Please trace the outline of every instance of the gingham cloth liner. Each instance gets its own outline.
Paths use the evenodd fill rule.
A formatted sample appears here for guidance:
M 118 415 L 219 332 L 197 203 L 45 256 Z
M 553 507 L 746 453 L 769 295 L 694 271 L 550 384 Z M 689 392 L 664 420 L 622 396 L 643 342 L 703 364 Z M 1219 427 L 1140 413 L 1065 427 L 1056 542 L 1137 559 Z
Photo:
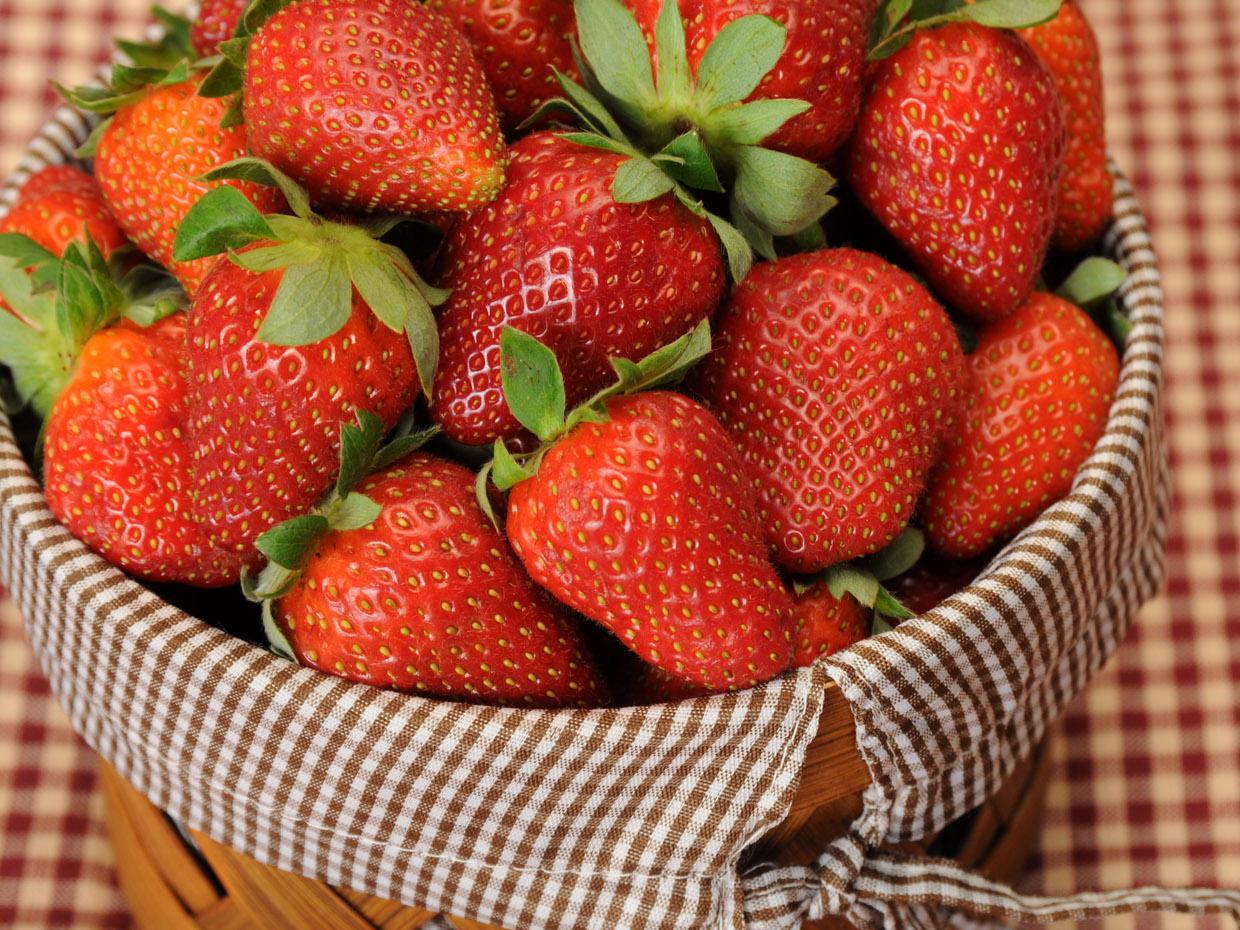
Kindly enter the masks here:
M 664 707 L 584 712 L 511 711 L 432 701 L 365 689 L 296 667 L 188 617 L 104 563 L 55 523 L 0 414 L 0 574 L 11 579 L 31 640 L 55 692 L 85 740 L 170 814 L 269 864 L 378 895 L 525 930 L 590 927 L 793 928 L 805 917 L 840 912 L 863 927 L 980 926 L 954 909 L 983 918 L 1054 920 L 1150 907 L 1240 915 L 1240 894 L 1149 890 L 1065 899 L 1022 898 L 952 866 L 873 851 L 882 842 L 919 838 L 979 804 L 1040 738 L 1046 726 L 1115 648 L 1134 612 L 1160 583 L 1166 498 L 1159 398 L 1162 302 L 1155 261 L 1132 190 L 1121 178 L 1109 247 L 1131 272 L 1121 297 L 1134 326 L 1106 436 L 1077 478 L 1073 493 L 1014 541 L 976 584 L 924 617 L 809 669 L 749 692 Z M 874 778 L 859 822 L 810 869 L 755 864 L 736 872 L 745 847 L 781 819 L 793 797 L 806 747 L 815 730 L 828 674 L 840 686 L 856 715 L 858 746 Z M 0 212 L 10 205 L 21 182 L 44 164 L 62 162 L 90 130 L 88 119 L 62 107 L 42 131 L 0 195 Z

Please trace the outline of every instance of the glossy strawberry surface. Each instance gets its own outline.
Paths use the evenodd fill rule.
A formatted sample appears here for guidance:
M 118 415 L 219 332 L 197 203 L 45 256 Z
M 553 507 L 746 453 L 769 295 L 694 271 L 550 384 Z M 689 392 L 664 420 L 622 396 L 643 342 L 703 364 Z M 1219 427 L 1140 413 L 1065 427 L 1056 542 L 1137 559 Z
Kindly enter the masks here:
M 553 68 L 576 79 L 577 70 L 573 57 L 571 40 L 575 30 L 572 0 L 430 0 L 429 6 L 449 17 L 470 42 L 492 88 L 505 130 L 512 133 L 547 100 L 561 96 L 561 90 L 554 76 Z
M 126 236 L 109 211 L 93 178 L 76 167 L 56 166 L 34 175 L 21 189 L 18 202 L 0 222 L 0 233 L 18 233 L 28 237 L 58 257 L 62 257 L 70 242 L 84 241 L 88 234 L 106 258 L 127 242 Z
M 776 562 L 791 571 L 809 573 L 884 548 L 911 519 L 960 397 L 965 365 L 958 338 L 944 310 L 911 276 L 869 253 L 840 248 L 803 254 L 756 265 L 716 319 L 714 350 L 696 371 L 693 387 L 728 430 L 756 481 L 766 538 Z
M 43 471 L 46 497 L 53 514 L 78 537 L 114 564 L 138 578 L 211 587 L 237 583 L 242 560 L 212 547 L 194 516 L 194 489 L 190 474 L 192 452 L 185 427 L 184 317 L 178 314 L 144 330 L 125 322 L 96 334 L 87 341 L 72 378 L 55 403 L 46 424 Z
M 234 37 L 242 15 L 250 4 L 250 0 L 203 0 L 191 27 L 190 38 L 192 46 L 199 56 L 206 57 L 218 54 L 221 43 Z
M 837 599 L 824 582 L 817 582 L 796 596 L 791 616 L 791 623 L 794 647 L 793 664 L 802 667 L 811 665 L 818 659 L 832 655 L 868 637 L 871 625 L 870 612 L 848 594 Z
M 749 99 L 783 98 L 805 100 L 812 108 L 784 125 L 766 145 L 814 161 L 821 161 L 844 144 L 853 127 L 861 102 L 864 65 L 875 2 L 870 0 L 678 0 L 685 26 L 690 65 L 695 72 L 709 44 L 725 25 L 745 15 L 769 15 L 788 29 L 785 50 L 776 67 L 767 75 Z M 654 29 L 664 0 L 625 0 L 634 13 L 653 51 Z
M 1072 0 L 1066 0 L 1057 16 L 1049 22 L 1020 32 L 1052 74 L 1064 103 L 1067 126 L 1067 144 L 1059 187 L 1059 197 L 1053 240 L 1056 246 L 1069 251 L 1078 251 L 1094 243 L 1102 234 L 1110 220 L 1113 197 L 1113 181 L 1108 169 L 1106 145 L 1104 97 L 1100 51 L 1094 31 L 1077 3 Z
M 254 154 L 267 159 L 303 184 L 321 207 L 403 213 L 436 210 L 467 211 L 493 198 L 504 181 L 504 144 L 494 98 L 468 42 L 446 17 L 410 0 L 300 0 L 276 12 L 260 29 L 249 47 L 244 94 L 248 140 Z
M 941 553 L 961 559 L 981 553 L 1025 526 L 1043 510 L 1069 492 L 1076 473 L 1102 435 L 1118 381 L 1119 360 L 1113 344 L 1082 310 L 1055 296 L 1039 292 L 1014 315 L 983 330 L 976 350 L 970 355 L 965 407 L 932 477 L 922 514 L 928 539 Z
M 410 406 L 417 395 L 417 377 L 406 335 L 387 329 L 354 292 L 352 315 L 340 331 L 319 343 L 293 347 L 272 345 L 256 337 L 284 271 L 248 272 L 226 258 L 221 260 L 202 286 L 191 307 L 188 334 L 190 380 L 188 410 L 193 443 L 198 512 L 216 544 L 252 559 L 254 539 L 272 526 L 313 507 L 330 487 L 338 467 L 340 427 L 353 422 L 358 408 L 374 413 L 390 428 Z
M 791 644 L 784 626 L 791 599 L 765 555 L 750 479 L 718 422 L 701 405 L 676 393 L 657 391 L 609 400 L 607 423 L 582 423 L 548 452 L 535 476 L 516 485 L 509 495 L 507 530 L 511 544 L 533 578 L 562 602 L 602 624 L 642 658 L 679 678 L 716 690 L 742 688 L 768 680 L 788 668 Z
M 93 168 L 107 205 L 130 239 L 149 257 L 172 271 L 191 296 L 216 261 L 215 256 L 187 263 L 173 261 L 172 252 L 177 231 L 186 213 L 209 189 L 224 183 L 237 187 L 265 213 L 279 210 L 284 201 L 277 191 L 244 182 L 205 182 L 198 179 L 211 169 L 247 154 L 243 127 L 221 128 L 220 122 L 228 105 L 227 100 L 202 98 L 196 94 L 201 75 L 176 85 L 152 85 L 140 100 L 119 109 L 99 141 Z
M 720 249 L 708 224 L 668 196 L 639 205 L 616 204 L 610 186 L 621 157 L 574 144 L 550 133 L 537 133 L 514 145 L 508 185 L 497 200 L 456 224 L 445 242 L 439 283 L 453 292 L 440 317 L 441 357 L 432 400 L 432 415 L 454 440 L 477 445 L 521 432 L 503 397 L 500 366 L 500 333 L 509 324 L 538 338 L 555 352 L 564 374 L 570 405 L 615 380 L 611 357 L 638 358 L 686 333 L 716 309 L 727 281 Z
M 906 249 L 916 265 L 946 302 L 980 320 L 998 319 L 1014 311 L 1029 297 L 1040 274 L 1055 220 L 1059 177 L 1065 140 L 1063 108 L 1052 77 L 1029 47 L 1014 34 L 970 24 L 954 24 L 915 33 L 909 45 L 877 65 L 846 161 L 846 176 L 860 199 Z
M 490 703 L 535 706 L 597 706 L 606 703 L 606 690 L 570 613 L 529 580 L 504 539 L 474 502 L 474 474 L 462 466 L 420 452 L 387 471 L 366 479 L 357 489 L 382 507 L 379 518 L 362 529 L 331 532 L 317 544 L 308 567 L 291 591 L 274 605 L 274 617 L 301 662 L 317 669 L 371 685 Z

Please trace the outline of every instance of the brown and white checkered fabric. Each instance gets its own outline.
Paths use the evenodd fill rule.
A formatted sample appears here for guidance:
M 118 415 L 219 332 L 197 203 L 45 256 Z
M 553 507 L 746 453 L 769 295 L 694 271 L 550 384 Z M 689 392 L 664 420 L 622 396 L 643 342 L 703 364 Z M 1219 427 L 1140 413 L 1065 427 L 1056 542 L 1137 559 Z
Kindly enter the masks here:
M 525 930 L 548 928 L 791 928 L 804 916 L 839 911 L 869 926 L 941 926 L 944 904 L 986 916 L 1102 914 L 1110 906 L 1014 899 L 943 864 L 918 864 L 871 852 L 882 841 L 920 837 L 980 803 L 1040 738 L 1045 727 L 1113 650 L 1138 605 L 1156 589 L 1161 571 L 1166 493 L 1160 415 L 1161 299 L 1157 271 L 1138 207 L 1123 183 L 1110 245 L 1131 272 L 1123 300 L 1135 326 L 1107 435 L 1079 476 L 1073 493 L 1017 539 L 975 585 L 928 615 L 812 669 L 749 692 L 666 707 L 585 712 L 534 712 L 480 708 L 376 691 L 300 669 L 188 617 L 101 561 L 55 522 L 0 416 L 0 576 L 9 579 L 52 689 L 87 742 L 173 816 L 264 862 L 352 888 Z M 828 675 L 841 687 L 857 715 L 858 743 L 875 779 L 856 830 L 825 853 L 818 871 L 749 866 L 743 877 L 736 870 L 745 847 L 781 818 L 793 795 L 805 748 L 815 728 Z M 11 184 L 44 162 L 62 160 L 88 130 L 83 118 L 62 109 L 36 141 Z M 1182 897 L 1179 905 L 1199 910 L 1237 907 L 1229 897 Z

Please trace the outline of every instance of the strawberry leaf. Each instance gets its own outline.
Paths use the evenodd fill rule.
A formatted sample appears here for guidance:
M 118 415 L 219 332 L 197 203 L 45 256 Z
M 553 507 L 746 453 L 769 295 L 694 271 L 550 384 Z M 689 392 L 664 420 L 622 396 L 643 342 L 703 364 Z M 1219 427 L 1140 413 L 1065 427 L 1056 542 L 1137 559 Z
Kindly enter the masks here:
M 784 153 L 755 146 L 742 146 L 735 149 L 736 177 L 733 190 L 736 200 L 761 228 L 777 236 L 793 235 L 824 215 L 837 202 L 829 193 L 835 181 L 826 171 L 807 161 Z
M 634 156 L 635 151 L 631 146 L 595 132 L 571 132 L 562 134 L 562 138 L 576 144 L 609 152 L 628 157 Z
M 86 159 L 94 157 L 100 140 L 111 125 L 113 121 L 111 117 L 101 120 L 96 124 L 87 138 L 74 152 L 75 156 L 82 159 Z
M 863 559 L 862 564 L 878 581 L 883 582 L 907 572 L 917 564 L 925 549 L 925 539 L 922 531 L 914 527 L 906 527 L 894 540 L 883 549 Z
M 807 101 L 784 99 L 763 99 L 743 104 L 737 107 L 722 109 L 710 115 L 706 123 L 713 142 L 718 145 L 757 145 L 782 127 L 785 123 L 809 109 L 810 105 Z
M 583 86 L 557 70 L 555 75 L 560 86 L 565 95 L 565 101 L 570 110 L 578 114 L 586 125 L 600 134 L 619 141 L 627 141 L 625 134 L 619 125 L 601 101 Z
M 383 421 L 370 411 L 359 409 L 356 413 L 357 425 L 350 423 L 343 424 L 340 431 L 341 452 L 340 457 L 340 469 L 335 488 L 336 497 L 345 499 L 369 472 L 383 439 L 385 429 Z
M 597 82 L 616 102 L 626 116 L 638 125 L 642 122 L 642 111 L 656 106 L 656 94 L 652 76 L 650 54 L 634 15 L 617 0 L 575 0 L 574 5 L 581 49 Z
M 1101 257 L 1093 257 L 1084 259 L 1063 283 L 1056 292 L 1060 297 L 1083 309 L 1090 310 L 1116 292 L 1126 280 L 1127 274 L 1123 267 L 1112 261 Z
M 383 255 L 346 253 L 346 259 L 349 275 L 353 285 L 362 299 L 385 326 L 396 332 L 403 332 L 408 314 L 409 292 L 413 291 L 416 299 L 421 299 L 414 285 L 389 261 Z
M 271 650 L 282 657 L 291 661 L 296 661 L 296 657 L 287 639 L 275 621 L 270 599 L 262 599 L 263 632 Z M 284 591 L 279 592 L 281 595 L 292 589 L 292 582 L 296 580 L 296 575 L 292 575 Z M 252 600 L 261 599 L 260 597 L 247 595 Z
M 880 586 L 873 608 L 875 624 L 887 622 L 881 618 L 889 618 L 897 620 L 904 620 L 912 618 L 916 615 L 907 608 L 884 587 Z M 887 629 L 892 629 L 891 625 L 887 623 Z
M 52 253 L 25 235 L 18 233 L 1 233 L 0 238 L 0 256 L 10 257 L 16 260 L 18 266 L 28 270 L 36 290 L 54 286 L 58 273 L 59 259 Z
M 712 348 L 712 339 L 709 321 L 705 319 L 692 330 L 671 343 L 656 350 L 634 364 L 621 359 L 613 359 L 612 364 L 621 380 L 621 388 L 624 393 L 632 393 L 671 383 L 684 377 L 689 370 L 709 354 Z
M 422 447 L 439 433 L 437 426 L 421 431 L 398 437 L 382 447 L 375 456 L 371 468 L 373 472 L 382 471 L 402 460 Z
M 311 549 L 331 528 L 327 518 L 319 514 L 308 514 L 290 519 L 263 533 L 256 542 L 256 546 L 263 555 L 280 567 L 291 570 L 301 568 Z
M 332 530 L 347 531 L 361 529 L 375 522 L 382 513 L 382 507 L 371 498 L 356 492 L 352 492 L 332 505 L 327 516 Z
M 961 8 L 960 13 L 966 18 L 981 25 L 1001 29 L 1015 29 L 1038 25 L 1054 19 L 1058 14 L 1063 0 L 976 0 L 976 2 Z
M 294 214 L 303 219 L 314 217 L 306 190 L 290 177 L 265 160 L 252 157 L 242 157 L 215 168 L 202 176 L 203 181 L 239 180 L 279 189 Z
M 501 334 L 501 377 L 506 401 L 515 418 L 541 440 L 549 440 L 558 435 L 565 421 L 566 399 L 564 380 L 555 353 L 534 337 L 510 326 L 505 326 Z
M 254 273 L 260 273 L 287 268 L 296 265 L 309 264 L 319 261 L 323 253 L 321 244 L 299 240 L 290 240 L 267 246 L 262 246 L 242 252 L 230 254 L 229 260 L 238 266 Z
M 783 53 L 786 42 L 786 29 L 770 17 L 759 15 L 750 15 L 733 20 L 721 29 L 706 50 L 698 66 L 696 96 L 697 105 L 701 112 L 708 113 L 721 106 L 745 99 L 756 89 L 763 77 L 775 67 Z
M 502 441 L 496 440 L 493 451 L 493 458 L 490 464 L 490 476 L 501 491 L 506 491 L 532 476 L 533 472 L 528 470 L 517 461 L 508 450 Z
M 827 568 L 823 578 L 832 596 L 838 599 L 848 595 L 856 599 L 860 605 L 871 610 L 878 599 L 881 587 L 877 579 L 869 572 L 850 564 L 841 564 Z
M 272 229 L 253 203 L 234 187 L 224 184 L 207 192 L 187 213 L 177 231 L 172 254 L 176 261 L 185 262 L 240 248 L 255 241 L 275 238 Z
M 712 213 L 706 216 L 718 236 L 723 247 L 732 279 L 736 284 L 745 279 L 753 263 L 753 250 L 744 235 L 734 225 Z
M 352 287 L 344 258 L 337 252 L 325 251 L 320 262 L 290 266 L 284 272 L 267 314 L 256 337 L 272 345 L 295 346 L 317 343 L 339 331 L 349 320 L 352 310 Z
M 736 227 L 757 254 L 768 260 L 773 260 L 778 257 L 773 234 L 762 228 L 758 224 L 738 202 L 733 196 L 730 200 L 730 216 Z
M 677 0 L 664 0 L 655 28 L 655 41 L 657 64 L 657 94 L 663 102 L 682 105 L 688 102 L 693 92 L 693 80 L 687 56 L 685 28 Z
M 700 134 L 695 130 L 689 130 L 669 142 L 654 159 L 659 162 L 663 170 L 675 180 L 694 189 L 715 192 L 723 192 L 724 188 Z M 669 159 L 665 162 L 661 160 L 665 156 Z
M 648 202 L 672 191 L 675 183 L 659 166 L 644 156 L 635 156 L 621 163 L 615 172 L 612 188 L 613 199 L 618 203 L 631 204 Z

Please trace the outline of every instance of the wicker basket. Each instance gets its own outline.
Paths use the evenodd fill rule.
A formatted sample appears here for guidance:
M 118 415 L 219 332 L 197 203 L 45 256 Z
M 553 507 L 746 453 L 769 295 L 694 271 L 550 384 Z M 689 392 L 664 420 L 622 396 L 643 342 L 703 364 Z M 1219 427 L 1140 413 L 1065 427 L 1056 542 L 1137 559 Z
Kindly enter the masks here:
M 441 732 L 462 740 L 493 724 L 495 744 L 519 748 L 527 727 L 564 740 L 567 753 L 582 751 L 568 718 L 442 704 L 354 685 L 303 669 L 207 625 L 105 564 L 55 522 L 0 410 L 0 560 L 52 688 L 85 740 L 106 760 L 105 784 L 123 886 L 146 930 L 419 927 L 436 916 L 411 904 L 428 903 L 426 871 L 402 851 L 418 843 L 477 838 L 452 825 L 466 819 L 457 809 L 422 834 L 373 768 L 399 758 L 390 733 L 421 746 Z M 729 821 L 709 838 L 739 849 L 759 809 L 762 860 L 791 866 L 810 862 L 842 837 L 854 841 L 863 800 L 870 830 L 863 847 L 937 834 L 935 849 L 1000 879 L 1014 878 L 1037 830 L 1046 756 L 1033 750 L 1062 707 L 1114 649 L 1140 603 L 1155 591 L 1161 574 L 1166 497 L 1159 403 L 1161 307 L 1157 268 L 1132 191 L 1123 180 L 1110 242 L 1131 273 L 1124 306 L 1138 321 L 1109 428 L 1073 493 L 1007 548 L 970 588 L 930 614 L 833 658 L 829 674 L 849 687 L 848 698 L 818 667 L 714 705 L 719 715 L 758 722 L 784 742 L 778 765 L 761 770 L 765 794 L 727 798 Z M 538 891 L 485 896 L 488 865 L 472 865 L 457 890 L 434 885 L 443 912 L 461 912 L 452 902 L 469 898 L 480 917 L 527 930 L 512 914 L 539 910 Z M 91 129 L 85 117 L 62 108 L 49 121 L 0 195 L 0 213 L 11 203 L 19 183 L 44 164 L 64 161 Z M 940 649 L 964 675 L 939 674 L 889 699 L 893 667 L 917 676 L 943 666 Z M 1019 649 L 1018 662 L 989 661 L 974 647 L 999 626 L 1009 638 L 985 649 Z M 304 784 L 297 771 L 307 754 L 319 772 L 346 772 L 352 783 Z M 441 771 L 402 765 L 415 775 L 398 791 L 440 790 Z M 734 903 L 742 880 L 733 871 L 722 877 L 720 899 L 700 902 L 703 911 Z M 622 736 L 635 718 L 595 711 L 598 729 Z M 308 825 L 298 791 L 315 792 L 328 815 Z M 308 709 L 296 736 L 272 730 L 290 710 Z M 471 771 L 502 779 L 516 769 L 469 757 Z M 698 711 L 674 708 L 663 713 L 690 729 L 702 720 Z M 662 905 L 654 880 L 627 893 Z M 383 817 L 356 813 L 357 800 L 385 805 Z M 405 905 L 341 888 L 345 885 L 401 897 Z M 680 846 L 700 858 L 698 824 Z M 918 733 L 918 752 L 902 753 L 898 737 Z M 234 849 L 301 872 L 305 877 L 262 865 Z M 193 826 L 186 838 L 158 808 Z M 714 750 L 698 727 L 694 751 Z M 458 930 L 486 925 L 448 916 Z M 147 802 L 110 765 L 139 786 Z M 678 927 L 699 918 L 685 910 Z
M 116 856 L 120 884 L 141 930 L 400 930 L 415 930 L 437 915 L 272 868 L 217 843 L 200 832 L 180 829 L 105 762 L 100 763 L 109 831 Z M 1010 882 L 1019 877 L 1036 840 L 1044 805 L 1050 754 L 1045 743 L 1032 758 L 1014 772 L 988 802 L 916 851 L 935 850 L 994 880 Z M 807 760 L 804 784 L 786 824 L 767 839 L 767 852 L 787 861 L 810 860 L 861 809 L 857 786 L 868 780 L 856 754 L 841 751 L 850 744 L 851 726 L 843 700 L 828 704 L 837 709 L 827 716 Z M 445 914 L 445 922 L 458 930 L 519 930 L 523 928 L 500 928 Z M 804 923 L 804 930 L 850 930 L 851 925 L 836 918 Z M 848 729 L 827 731 L 839 722 Z

